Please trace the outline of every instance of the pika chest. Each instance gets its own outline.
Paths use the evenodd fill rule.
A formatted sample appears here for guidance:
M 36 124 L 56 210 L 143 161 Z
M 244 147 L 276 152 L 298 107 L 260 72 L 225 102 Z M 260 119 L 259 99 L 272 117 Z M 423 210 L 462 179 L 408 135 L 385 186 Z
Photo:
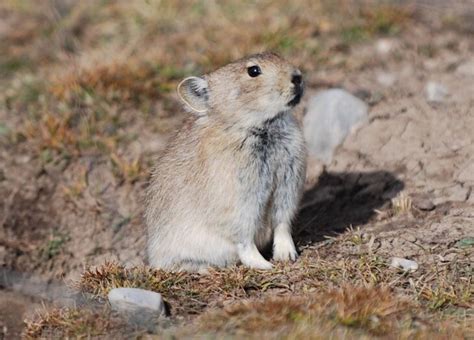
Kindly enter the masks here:
M 251 128 L 242 144 L 242 150 L 248 154 L 248 162 L 242 170 L 242 174 L 241 179 L 248 177 L 244 180 L 249 180 L 259 186 L 269 187 L 273 187 L 278 179 L 276 178 L 278 173 L 286 173 L 285 169 L 290 168 L 294 158 L 294 146 L 292 142 L 292 134 L 293 130 L 291 124 L 285 119 L 285 115 L 281 114 L 258 127 Z M 248 178 L 250 172 L 254 178 Z
M 267 205 L 277 187 L 285 181 L 292 172 L 292 168 L 294 163 L 296 149 L 292 139 L 294 130 L 290 122 L 285 121 L 284 116 L 279 119 L 273 119 L 267 123 L 259 127 L 254 127 L 248 131 L 247 135 L 241 146 L 241 152 L 245 152 L 247 161 L 241 167 L 239 173 L 239 180 L 245 201 L 253 202 L 258 208 L 261 213 Z
M 248 136 L 251 155 L 263 163 L 277 163 L 275 164 L 268 164 L 275 166 L 280 162 L 284 162 L 287 158 L 291 157 L 291 153 L 290 149 L 291 145 L 291 128 L 285 119 L 285 115 L 281 114 L 267 121 L 260 127 L 255 127 L 249 130 Z

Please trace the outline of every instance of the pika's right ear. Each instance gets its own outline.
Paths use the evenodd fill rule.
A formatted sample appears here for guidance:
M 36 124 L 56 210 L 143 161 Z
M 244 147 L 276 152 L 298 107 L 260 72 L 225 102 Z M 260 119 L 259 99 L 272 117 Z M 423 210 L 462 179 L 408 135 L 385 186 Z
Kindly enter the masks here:
M 188 108 L 197 113 L 205 113 L 208 108 L 208 84 L 206 80 L 200 77 L 188 77 L 181 81 L 177 87 L 177 92 L 182 101 L 186 104 Z

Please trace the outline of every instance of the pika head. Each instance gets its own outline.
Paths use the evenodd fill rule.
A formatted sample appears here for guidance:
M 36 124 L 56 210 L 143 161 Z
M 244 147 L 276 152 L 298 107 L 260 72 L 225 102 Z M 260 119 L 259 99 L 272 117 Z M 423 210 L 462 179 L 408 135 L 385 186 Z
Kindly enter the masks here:
M 304 90 L 302 75 L 298 69 L 279 56 L 273 53 L 263 53 L 250 56 L 227 65 L 213 72 L 200 77 L 189 77 L 183 80 L 178 86 L 178 93 L 188 109 L 199 115 L 218 115 L 233 120 L 245 119 L 249 124 L 259 120 L 266 120 L 282 112 L 290 110 L 299 103 Z

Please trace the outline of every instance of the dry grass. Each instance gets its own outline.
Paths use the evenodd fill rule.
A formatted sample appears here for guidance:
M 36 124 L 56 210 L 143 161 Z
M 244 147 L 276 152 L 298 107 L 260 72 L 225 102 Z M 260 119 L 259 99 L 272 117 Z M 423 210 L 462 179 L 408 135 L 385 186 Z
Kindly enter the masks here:
M 89 69 L 83 69 L 52 81 L 50 88 L 51 93 L 60 100 L 75 100 L 84 92 L 105 98 L 110 102 L 117 101 L 125 102 L 130 101 L 136 103 L 146 98 L 157 100 L 161 99 L 162 95 L 174 90 L 175 82 L 183 76 L 183 73 L 178 71 L 174 72 L 166 68 L 161 68 L 151 62 L 140 61 L 132 58 L 122 62 L 113 62 L 101 65 L 95 65 Z
M 219 337 L 223 336 L 236 335 L 243 337 L 287 338 L 291 339 L 306 338 L 318 339 L 346 337 L 351 338 L 372 338 L 380 336 L 388 336 L 392 338 L 423 338 L 435 335 L 440 336 L 450 336 L 456 339 L 463 339 L 463 333 L 454 325 L 447 322 L 438 323 L 428 318 L 419 318 L 420 313 L 416 306 L 404 299 L 396 296 L 388 288 L 376 287 L 344 286 L 344 287 L 302 297 L 268 297 L 264 299 L 241 302 L 226 307 L 222 310 L 208 312 L 196 320 L 194 331 Z
M 321 333 L 321 338 L 347 336 L 351 338 L 371 338 L 388 334 L 392 338 L 427 338 L 434 336 L 462 338 L 471 334 L 474 317 L 472 311 L 474 306 L 473 285 L 468 262 L 461 260 L 443 265 L 423 264 L 419 270 L 413 273 L 399 271 L 389 267 L 386 261 L 375 255 L 362 251 L 356 256 L 346 256 L 340 259 L 330 259 L 338 247 L 356 246 L 363 250 L 373 239 L 362 236 L 358 230 L 353 230 L 330 241 L 327 245 L 316 250 L 307 249 L 296 264 L 279 264 L 271 271 L 252 270 L 241 266 L 211 271 L 206 275 L 190 273 L 173 273 L 141 266 L 127 268 L 117 263 L 109 262 L 97 267 L 87 269 L 75 286 L 79 290 L 94 295 L 98 301 L 104 301 L 109 291 L 116 287 L 135 287 L 160 292 L 171 307 L 172 320 L 180 327 L 160 330 L 167 336 L 189 336 L 199 334 L 212 337 L 233 336 L 244 337 L 299 338 Z M 193 323 L 181 323 L 192 318 Z
M 450 336 L 454 339 L 463 339 L 467 334 L 467 327 L 421 312 L 418 307 L 407 299 L 396 295 L 386 287 L 343 286 L 341 287 L 303 295 L 289 296 L 267 296 L 261 299 L 246 299 L 229 304 L 219 309 L 211 309 L 196 318 L 189 325 L 161 329 L 161 335 L 165 337 L 191 337 L 220 338 L 224 337 L 279 338 L 297 339 L 301 337 L 319 339 L 334 337 L 365 338 L 369 339 L 388 335 L 392 338 L 406 339 Z M 121 320 L 112 318 L 107 308 L 96 314 L 88 309 L 54 309 L 38 315 L 33 321 L 26 321 L 25 338 L 40 338 L 48 335 L 82 337 L 87 336 L 110 335 L 125 327 Z
M 118 319 L 113 318 L 107 308 L 102 308 L 101 310 L 93 311 L 89 309 L 65 308 L 56 308 L 41 312 L 32 320 L 26 320 L 23 335 L 24 339 L 53 338 L 87 338 L 108 335 L 119 332 L 119 328 L 123 326 Z
M 143 164 L 139 158 L 136 158 L 131 161 L 129 161 L 123 157 L 121 157 L 115 153 L 112 153 L 110 157 L 112 163 L 114 167 L 113 168 L 116 175 L 119 179 L 132 183 L 140 179 L 145 177 L 145 171 Z
M 392 199 L 392 205 L 393 213 L 395 216 L 401 214 L 407 214 L 411 213 L 412 207 L 412 199 L 404 194 L 403 192 L 396 197 Z
M 415 309 L 406 301 L 396 298 L 387 288 L 346 286 L 341 288 L 332 290 L 315 295 L 311 294 L 304 297 L 272 297 L 257 301 L 250 301 L 229 306 L 220 311 L 206 314 L 197 321 L 203 331 L 223 331 L 227 333 L 240 332 L 254 333 L 259 332 L 271 332 L 283 327 L 294 327 L 301 323 L 310 324 L 323 321 L 350 328 L 365 329 L 369 334 L 380 335 L 388 333 L 396 334 L 395 329 L 405 316 Z
M 288 276 L 282 271 L 275 271 L 269 276 L 265 272 L 252 270 L 241 267 L 235 267 L 222 271 L 213 271 L 208 275 L 203 275 L 188 273 L 173 273 L 141 266 L 128 268 L 116 263 L 107 263 L 102 266 L 86 270 L 77 285 L 80 290 L 93 294 L 104 299 L 111 289 L 117 287 L 134 287 L 153 290 L 159 292 L 171 303 L 174 313 L 181 314 L 195 314 L 200 312 L 216 299 L 235 299 L 250 296 L 253 292 L 261 293 L 273 288 L 277 288 L 290 291 Z
M 268 291 L 278 292 L 280 294 L 300 294 L 332 288 L 342 288 L 345 284 L 366 287 L 385 285 L 413 298 L 428 309 L 441 310 L 451 306 L 462 308 L 472 308 L 474 304 L 472 286 L 472 277 L 470 277 L 468 263 L 461 262 L 440 268 L 429 266 L 416 273 L 399 272 L 391 267 L 382 259 L 374 255 L 364 255 L 336 260 L 323 259 L 314 254 L 306 254 L 294 265 L 277 265 L 275 269 L 266 272 L 240 267 L 233 267 L 221 270 L 213 270 L 207 275 L 187 273 L 172 273 L 140 266 L 127 268 L 116 263 L 107 263 L 102 266 L 86 270 L 78 284 L 78 289 L 105 298 L 109 290 L 116 287 L 135 287 L 153 290 L 161 293 L 171 304 L 177 314 L 191 314 L 198 313 L 207 307 L 220 301 L 260 296 Z

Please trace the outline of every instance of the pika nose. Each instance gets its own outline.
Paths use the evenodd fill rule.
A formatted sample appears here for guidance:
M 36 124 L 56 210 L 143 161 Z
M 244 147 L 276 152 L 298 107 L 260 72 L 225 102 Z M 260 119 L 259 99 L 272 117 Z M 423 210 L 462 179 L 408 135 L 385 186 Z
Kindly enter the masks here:
M 302 75 L 300 74 L 293 74 L 292 77 L 291 82 L 296 86 L 300 86 L 302 83 Z

